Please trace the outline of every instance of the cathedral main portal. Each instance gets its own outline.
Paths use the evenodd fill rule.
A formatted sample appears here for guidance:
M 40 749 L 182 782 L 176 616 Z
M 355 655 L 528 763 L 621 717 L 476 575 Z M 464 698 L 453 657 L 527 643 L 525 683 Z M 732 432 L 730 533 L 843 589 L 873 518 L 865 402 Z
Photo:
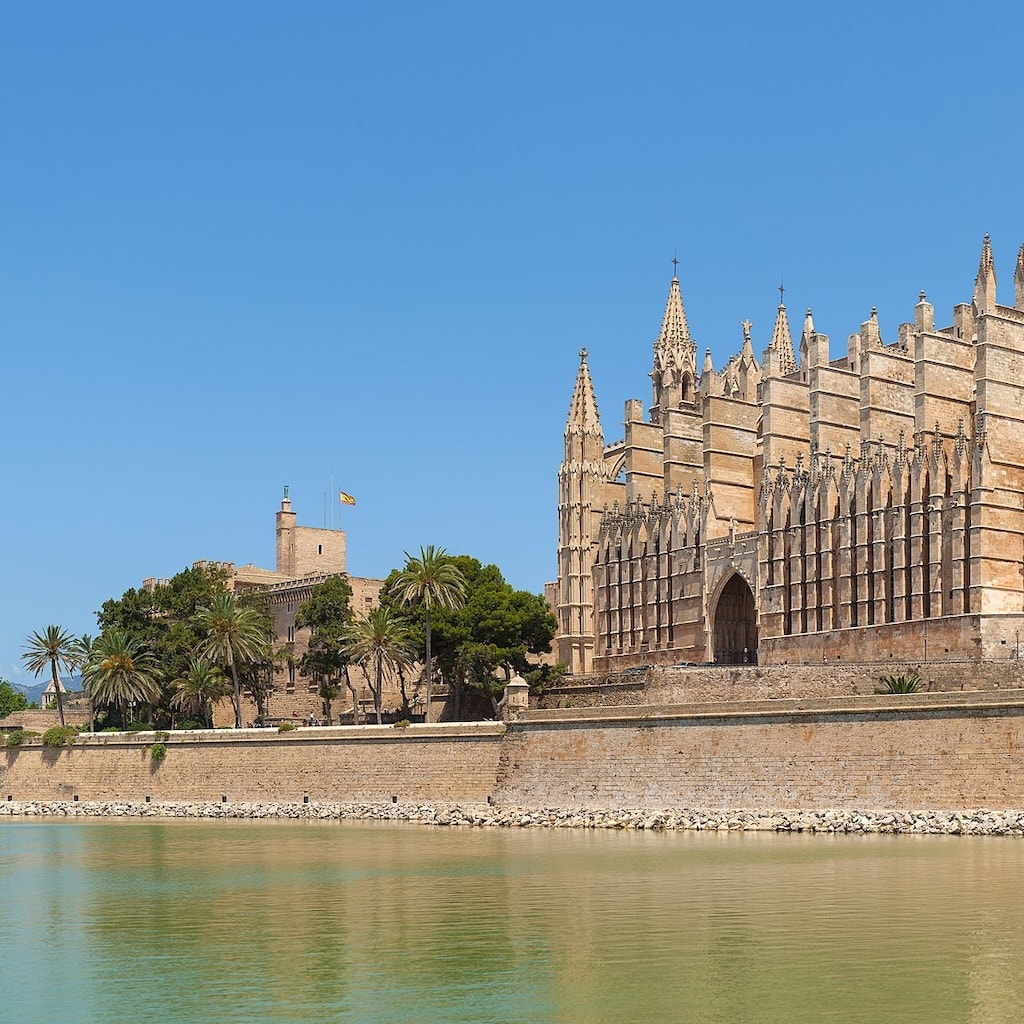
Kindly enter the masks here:
M 714 659 L 719 665 L 740 664 L 754 664 L 757 658 L 758 640 L 755 602 L 753 594 L 749 586 L 739 573 L 734 573 L 726 583 L 719 596 L 713 617 L 714 627 Z

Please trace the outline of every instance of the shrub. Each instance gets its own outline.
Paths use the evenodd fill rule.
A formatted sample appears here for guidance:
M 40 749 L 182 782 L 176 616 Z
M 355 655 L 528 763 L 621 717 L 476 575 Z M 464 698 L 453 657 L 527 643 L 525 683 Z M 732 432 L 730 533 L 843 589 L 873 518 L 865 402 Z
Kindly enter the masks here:
M 155 739 L 159 742 L 165 741 L 170 738 L 170 733 L 166 731 L 155 731 L 154 734 Z
M 7 734 L 5 741 L 5 747 L 12 748 L 20 746 L 26 738 L 32 735 L 38 735 L 38 733 L 32 733 L 22 729 L 16 729 Z
M 150 755 L 152 760 L 158 762 L 165 759 L 167 752 L 167 748 L 165 744 L 161 742 L 156 742 L 150 748 Z
M 881 685 L 875 688 L 875 694 L 907 694 L 914 693 L 920 690 L 922 680 L 920 675 L 916 673 L 912 673 L 897 676 L 893 675 L 880 677 Z
M 44 746 L 54 748 L 69 746 L 73 744 L 78 734 L 78 729 L 73 726 L 56 726 L 47 730 L 43 733 L 42 740 Z
M 393 725 L 394 728 L 407 728 L 412 723 L 407 719 L 401 719 L 394 722 Z
M 295 730 L 296 727 L 295 724 L 289 721 L 283 721 L 278 726 L 278 732 L 282 733 Z

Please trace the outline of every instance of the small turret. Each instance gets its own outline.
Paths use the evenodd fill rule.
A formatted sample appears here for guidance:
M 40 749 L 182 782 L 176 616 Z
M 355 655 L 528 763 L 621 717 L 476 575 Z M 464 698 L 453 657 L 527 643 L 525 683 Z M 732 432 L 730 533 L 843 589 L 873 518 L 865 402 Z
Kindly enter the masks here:
M 1015 287 L 1015 307 L 1019 310 L 1024 310 L 1024 243 L 1019 249 L 1014 277 Z
M 806 380 L 808 367 L 811 360 L 812 342 L 815 336 L 815 330 L 813 321 L 812 310 L 808 307 L 806 311 L 801 337 L 799 349 L 800 353 L 800 360 L 803 373 L 802 378 Z
M 285 485 L 280 508 L 276 515 L 276 572 L 290 576 L 295 575 L 296 555 L 296 543 L 295 536 L 297 515 L 292 510 L 288 492 L 288 486 Z
M 919 293 L 919 301 L 915 309 L 915 329 L 918 333 L 934 331 L 934 308 L 932 304 L 927 301 L 926 294 L 923 290 Z
M 869 349 L 882 347 L 882 341 L 877 311 L 873 306 L 869 318 L 861 326 L 861 351 L 866 351 Z
M 996 304 L 996 275 L 989 234 L 985 233 L 978 272 L 976 279 L 973 298 L 975 314 L 980 315 L 993 310 Z

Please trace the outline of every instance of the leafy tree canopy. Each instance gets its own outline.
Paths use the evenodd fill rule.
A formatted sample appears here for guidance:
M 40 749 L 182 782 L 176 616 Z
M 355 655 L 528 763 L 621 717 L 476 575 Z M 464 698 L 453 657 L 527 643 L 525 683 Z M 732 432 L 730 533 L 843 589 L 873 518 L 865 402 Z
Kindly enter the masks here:
M 348 660 L 346 650 L 346 632 L 354 620 L 350 605 L 352 589 L 344 576 L 333 576 L 313 588 L 310 598 L 298 606 L 295 623 L 298 628 L 312 628 L 308 649 L 299 663 L 299 672 L 317 680 L 326 691 L 320 695 L 327 699 L 327 691 L 334 691 L 333 696 L 337 695 L 335 682 L 343 672 Z
M 181 571 L 164 584 L 156 586 L 153 591 L 130 589 L 119 598 L 106 601 L 97 613 L 97 622 L 103 633 L 112 628 L 120 629 L 151 651 L 167 679 L 186 677 L 197 646 L 207 636 L 197 619 L 198 608 L 209 607 L 215 595 L 227 593 L 228 570 L 220 567 L 198 565 Z
M 448 683 L 457 690 L 465 684 L 495 700 L 500 693 L 514 671 L 524 674 L 537 672 L 529 656 L 549 652 L 558 624 L 541 596 L 514 589 L 494 564 L 483 565 L 475 558 L 461 554 L 451 559 L 466 581 L 464 604 L 457 609 L 435 607 L 431 614 L 434 654 Z M 423 629 L 423 610 L 413 605 L 401 611 L 409 617 L 421 636 Z M 385 585 L 382 602 L 398 605 L 390 586 L 397 573 L 392 573 Z
M 295 623 L 298 628 L 310 627 L 314 633 L 333 635 L 339 633 L 352 622 L 353 616 L 350 605 L 353 592 L 345 576 L 338 575 L 330 577 L 313 588 L 309 599 L 301 603 L 297 609 Z
M 4 679 L 0 679 L 0 719 L 10 714 L 27 708 L 27 696 L 14 688 L 11 683 Z

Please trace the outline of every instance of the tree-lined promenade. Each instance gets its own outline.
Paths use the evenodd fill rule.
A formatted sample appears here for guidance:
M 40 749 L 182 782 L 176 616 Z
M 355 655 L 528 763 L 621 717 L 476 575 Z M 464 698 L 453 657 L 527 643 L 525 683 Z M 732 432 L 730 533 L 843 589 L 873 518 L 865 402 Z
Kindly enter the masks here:
M 388 576 L 376 607 L 357 615 L 351 605 L 352 591 L 344 574 L 319 583 L 296 611 L 295 626 L 310 629 L 308 651 L 295 663 L 291 645 L 279 642 L 265 596 L 259 590 L 234 594 L 225 568 L 198 564 L 156 587 L 126 591 L 121 598 L 105 601 L 97 615 L 98 635 L 77 637 L 55 624 L 29 636 L 21 659 L 34 676 L 48 676 L 61 726 L 65 726 L 63 676 L 78 674 L 89 708 L 90 728 L 125 728 L 138 721 L 159 728 L 212 728 L 216 703 L 229 699 L 236 729 L 243 725 L 243 699 L 248 698 L 255 704 L 257 724 L 264 724 L 274 685 L 274 666 L 290 659 L 319 695 L 327 723 L 333 720 L 333 702 L 344 693 L 351 697 L 351 721 L 360 722 L 358 690 L 364 682 L 372 695 L 374 720 L 380 723 L 384 714 L 410 720 L 429 706 L 434 684 L 444 682 L 448 693 L 447 717 L 494 717 L 506 681 L 517 672 L 537 686 L 560 672 L 536 658 L 550 652 L 556 624 L 542 597 L 511 588 L 497 567 L 428 545 Z M 385 683 L 397 693 L 397 706 L 384 708 Z

